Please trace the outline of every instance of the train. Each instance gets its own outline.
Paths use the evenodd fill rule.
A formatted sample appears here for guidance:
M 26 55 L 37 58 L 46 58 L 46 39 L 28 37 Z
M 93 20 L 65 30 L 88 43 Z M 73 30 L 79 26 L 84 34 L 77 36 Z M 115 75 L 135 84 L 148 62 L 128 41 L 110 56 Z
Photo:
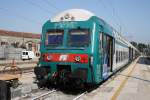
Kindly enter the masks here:
M 48 87 L 52 85 L 66 86 L 71 87 L 83 87 L 86 85 L 95 85 L 100 83 L 105 80 L 111 75 L 116 72 L 123 67 L 134 60 L 141 53 L 133 45 L 111 26 L 108 23 L 91 12 L 83 9 L 70 9 L 60 13 L 49 20 L 43 25 L 42 30 L 40 50 L 41 54 L 39 62 L 37 67 L 35 67 L 34 72 L 36 76 L 36 82 L 39 88 L 43 88 Z

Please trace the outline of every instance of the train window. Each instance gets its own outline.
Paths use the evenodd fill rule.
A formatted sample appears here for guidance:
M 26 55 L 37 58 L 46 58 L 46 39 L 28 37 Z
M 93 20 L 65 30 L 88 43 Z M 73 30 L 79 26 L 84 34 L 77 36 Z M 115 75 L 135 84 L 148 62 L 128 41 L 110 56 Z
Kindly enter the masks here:
M 100 48 L 103 49 L 103 42 L 102 44 L 103 38 L 103 33 L 100 33 L 100 38 L 99 36 L 100 41 L 99 39 L 100 43 Z
M 90 37 L 90 33 L 88 29 L 73 29 L 69 31 L 68 42 L 68 46 L 71 47 L 85 47 L 89 46 L 90 40 L 91 40 Z
M 124 59 L 124 52 L 122 50 L 122 62 Z
M 48 30 L 47 34 L 46 35 L 46 41 L 45 41 L 47 46 L 59 46 L 63 44 L 63 37 L 64 31 L 62 30 Z
M 116 63 L 118 63 L 118 51 L 116 51 Z
M 102 39 L 103 37 L 103 42 L 102 40 L 103 44 L 102 42 L 103 53 L 107 53 L 106 49 L 107 51 L 107 43 L 106 45 L 107 41 L 107 37 L 104 33 Z
M 122 52 L 122 60 L 124 60 L 124 52 Z
M 118 63 L 120 58 L 119 57 L 119 51 L 117 49 L 116 54 L 116 63 Z
M 126 51 L 125 53 L 125 60 L 126 58 Z
M 122 53 L 122 57 L 121 61 L 123 61 L 124 57 L 123 59 L 123 50 Z
M 124 55 L 122 50 L 122 62 L 124 59 Z
M 126 59 L 126 52 L 124 52 L 124 59 Z
M 125 52 L 123 52 L 123 56 L 124 54 L 123 58 L 125 61 Z
M 123 59 L 123 52 L 121 50 L 121 62 Z
M 123 59 L 124 54 L 123 56 L 123 51 L 122 50 L 121 54 L 122 52 L 121 57 L 122 55 L 121 59 L 122 57 L 121 61 L 123 61 L 124 57 Z
M 122 52 L 120 50 L 120 63 L 122 60 Z
M 121 52 L 121 62 L 122 60 L 122 50 Z
M 119 63 L 121 60 L 121 51 L 119 51 Z
M 126 58 L 126 52 L 124 52 L 124 61 Z
M 118 52 L 118 63 L 120 59 L 119 51 Z
M 125 60 L 125 52 L 123 52 L 123 60 Z

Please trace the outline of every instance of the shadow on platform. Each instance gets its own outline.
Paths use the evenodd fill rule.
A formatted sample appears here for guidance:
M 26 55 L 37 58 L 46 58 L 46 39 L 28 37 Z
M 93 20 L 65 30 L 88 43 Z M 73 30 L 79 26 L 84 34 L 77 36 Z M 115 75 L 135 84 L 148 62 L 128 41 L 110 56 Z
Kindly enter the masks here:
M 119 75 L 132 78 L 146 82 L 150 83 L 150 80 L 148 80 L 138 77 L 134 76 L 130 76 L 121 74 L 117 74 Z
M 150 65 L 150 58 L 146 57 L 140 57 L 137 63 L 142 64 Z

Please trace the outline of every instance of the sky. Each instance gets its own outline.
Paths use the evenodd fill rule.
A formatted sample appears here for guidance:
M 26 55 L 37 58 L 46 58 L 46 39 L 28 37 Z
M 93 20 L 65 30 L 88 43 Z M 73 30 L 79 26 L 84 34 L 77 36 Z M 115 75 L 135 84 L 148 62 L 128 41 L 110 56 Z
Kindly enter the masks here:
M 88 10 L 92 12 L 97 16 L 103 19 L 104 20 L 119 32 L 121 32 L 128 40 L 133 41 L 146 43 L 150 43 L 150 0 L 0 0 L 0 29 L 15 31 L 26 32 L 41 33 L 42 27 L 43 24 L 48 20 L 57 14 L 58 14 L 64 10 L 77 8 L 84 9 Z

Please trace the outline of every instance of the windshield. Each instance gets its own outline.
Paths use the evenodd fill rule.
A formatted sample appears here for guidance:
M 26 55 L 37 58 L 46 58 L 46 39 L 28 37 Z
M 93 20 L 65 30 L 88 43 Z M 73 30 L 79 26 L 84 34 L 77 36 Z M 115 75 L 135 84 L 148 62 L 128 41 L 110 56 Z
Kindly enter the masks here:
M 56 46 L 54 47 L 61 46 L 63 43 L 63 37 L 64 31 L 62 30 L 49 30 L 46 35 L 46 45 L 49 46 Z
M 73 29 L 69 31 L 68 42 L 68 46 L 71 47 L 88 47 L 90 42 L 90 37 L 89 30 L 87 29 Z

